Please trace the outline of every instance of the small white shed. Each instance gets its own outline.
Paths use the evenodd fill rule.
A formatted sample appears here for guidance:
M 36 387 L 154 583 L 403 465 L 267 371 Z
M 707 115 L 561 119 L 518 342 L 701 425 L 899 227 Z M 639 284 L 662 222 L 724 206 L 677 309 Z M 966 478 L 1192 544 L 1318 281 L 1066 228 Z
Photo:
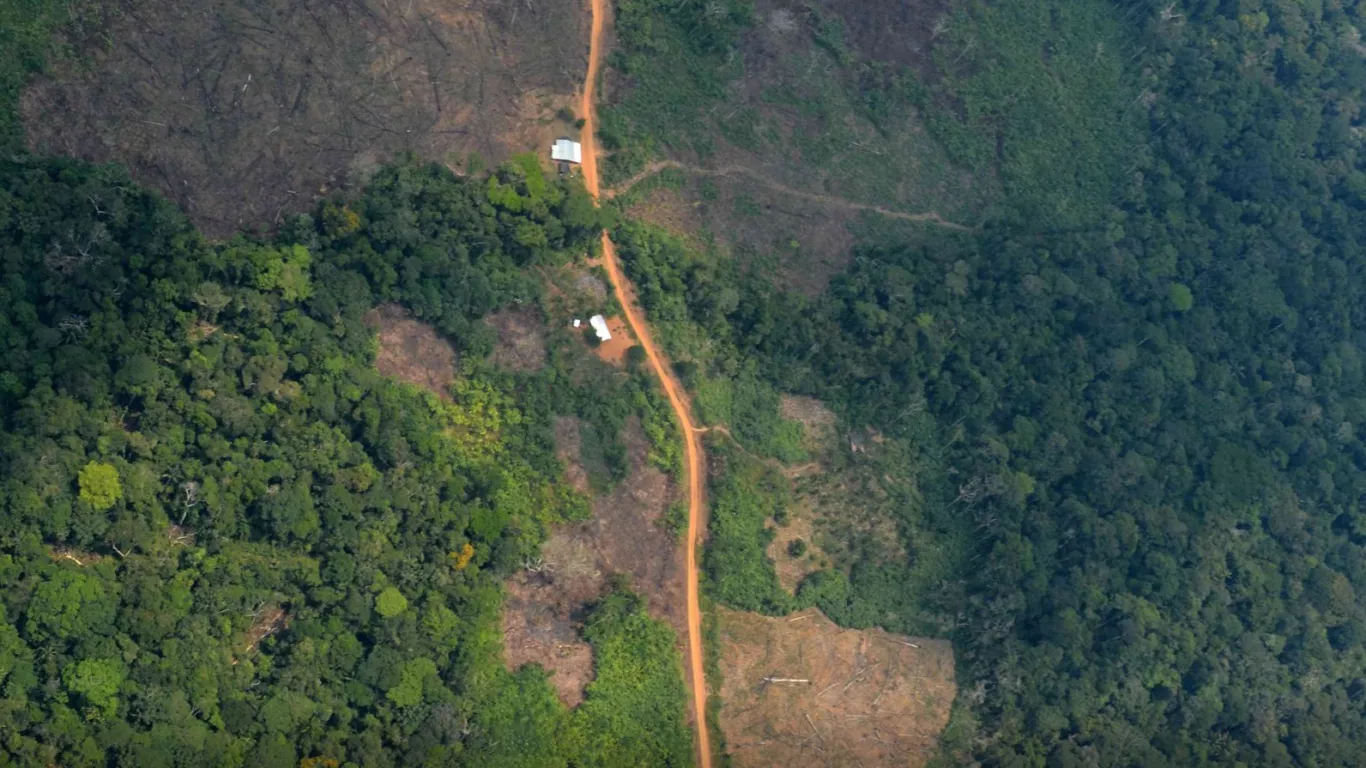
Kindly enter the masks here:
M 577 164 L 581 164 L 582 160 L 582 151 L 581 144 L 566 137 L 563 137 L 556 140 L 552 146 L 551 155 L 553 161 L 562 162 L 569 162 Z

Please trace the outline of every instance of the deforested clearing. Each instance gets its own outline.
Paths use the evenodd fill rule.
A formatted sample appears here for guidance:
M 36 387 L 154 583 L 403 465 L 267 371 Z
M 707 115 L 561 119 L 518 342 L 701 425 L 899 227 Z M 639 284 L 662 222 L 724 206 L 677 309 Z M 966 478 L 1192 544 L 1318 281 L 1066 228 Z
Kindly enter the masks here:
M 517 152 L 535 149 L 569 126 L 554 116 L 571 101 L 586 38 L 581 11 L 573 4 L 551 3 L 534 8 L 488 0 L 452 4 L 422 0 L 394 3 L 365 0 L 228 0 L 219 3 L 130 0 L 113 4 L 98 34 L 72 28 L 63 42 L 73 52 L 30 85 L 21 103 L 30 146 L 37 151 L 126 164 L 138 181 L 154 187 L 176 203 L 211 237 L 227 237 L 239 230 L 271 229 L 329 195 L 354 191 L 383 162 L 408 151 L 466 173 L 477 173 Z
M 813 609 L 785 617 L 773 618 L 718 608 L 723 709 L 719 720 L 733 764 L 740 768 L 764 766 L 925 766 L 947 721 L 956 691 L 953 655 L 949 641 L 896 635 L 879 630 L 844 630 Z
M 435 329 L 413 318 L 407 311 L 397 304 L 383 304 L 366 314 L 365 323 L 377 330 L 378 351 L 375 363 L 380 373 L 423 388 L 433 392 L 443 399 L 450 399 L 449 388 L 454 379 L 455 353 L 450 344 L 438 334 Z

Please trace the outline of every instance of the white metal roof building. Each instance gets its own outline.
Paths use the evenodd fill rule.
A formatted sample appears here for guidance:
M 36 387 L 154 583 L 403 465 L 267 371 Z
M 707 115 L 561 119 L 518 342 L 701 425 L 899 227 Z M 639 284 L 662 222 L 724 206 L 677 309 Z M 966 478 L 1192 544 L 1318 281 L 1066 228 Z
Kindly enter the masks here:
M 605 319 L 602 315 L 595 315 L 590 318 L 590 324 L 600 341 L 607 341 L 611 340 L 612 336 Z
M 582 153 L 581 144 L 566 138 L 558 138 L 552 146 L 551 155 L 553 161 L 569 162 L 581 164 L 582 160 Z

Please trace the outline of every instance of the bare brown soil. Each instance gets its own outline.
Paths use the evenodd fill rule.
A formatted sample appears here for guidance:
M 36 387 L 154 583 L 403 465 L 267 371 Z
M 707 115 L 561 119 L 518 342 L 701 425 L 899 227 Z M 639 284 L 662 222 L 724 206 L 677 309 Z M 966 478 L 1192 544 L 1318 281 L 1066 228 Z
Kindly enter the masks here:
M 540 562 L 527 563 L 527 568 L 508 581 L 502 621 L 506 663 L 512 670 L 529 663 L 539 664 L 551 675 L 550 682 L 563 702 L 572 708 L 582 701 L 585 688 L 593 678 L 592 647 L 578 634 L 585 608 L 601 596 L 605 582 L 604 574 L 598 567 L 596 554 L 590 543 L 568 531 L 557 531 L 545 545 Z
M 675 538 L 660 522 L 666 509 L 679 493 L 672 479 L 647 463 L 648 441 L 637 421 L 631 420 L 624 433 L 630 470 L 625 480 L 607 494 L 592 500 L 592 519 L 558 528 L 544 547 L 539 561 L 530 561 L 509 583 L 503 621 L 506 661 L 512 669 L 533 661 L 553 673 L 552 680 L 563 701 L 572 706 L 582 700 L 583 687 L 592 679 L 592 658 L 578 633 L 586 609 L 603 594 L 614 575 L 627 576 L 632 588 L 646 599 L 650 615 L 669 623 L 682 638 L 686 632 L 682 553 Z M 577 422 L 566 418 L 556 423 L 557 452 L 572 459 L 577 450 Z
M 367 325 L 376 328 L 379 348 L 375 364 L 380 373 L 429 390 L 446 400 L 452 399 L 448 388 L 454 380 L 456 356 L 450 344 L 431 327 L 412 318 L 408 311 L 396 304 L 383 304 L 368 312 L 364 318 Z
M 492 357 L 493 363 L 507 370 L 521 372 L 535 372 L 543 367 L 546 359 L 545 326 L 533 310 L 509 309 L 491 314 L 484 319 L 496 331 L 498 338 Z
M 557 456 L 565 468 L 565 479 L 573 489 L 581 493 L 588 493 L 590 488 L 589 478 L 582 459 L 581 421 L 573 417 L 557 416 L 554 421 L 553 428 Z
M 598 344 L 595 351 L 599 358 L 615 365 L 620 365 L 624 364 L 626 352 L 635 344 L 625 320 L 619 316 L 606 317 L 608 328 L 612 337 L 609 341 Z
M 949 641 L 906 637 L 877 630 L 843 630 L 814 610 L 794 617 L 772 618 L 718 608 L 723 683 L 721 695 L 725 703 L 719 720 L 734 766 L 869 766 L 923 766 L 930 758 L 947 720 L 956 691 L 952 650 Z M 806 682 L 776 682 L 774 678 Z
M 351 187 L 394 153 L 408 150 L 459 168 L 473 151 L 490 163 L 549 143 L 555 135 L 574 130 L 554 117 L 558 108 L 571 105 L 583 62 L 588 23 L 577 3 L 527 4 L 497 0 L 117 0 L 107 11 L 108 24 L 87 39 L 68 40 L 76 55 L 27 89 L 21 105 L 33 149 L 128 165 L 138 181 L 160 189 L 211 236 L 220 237 L 242 228 L 271 227 L 336 189 Z

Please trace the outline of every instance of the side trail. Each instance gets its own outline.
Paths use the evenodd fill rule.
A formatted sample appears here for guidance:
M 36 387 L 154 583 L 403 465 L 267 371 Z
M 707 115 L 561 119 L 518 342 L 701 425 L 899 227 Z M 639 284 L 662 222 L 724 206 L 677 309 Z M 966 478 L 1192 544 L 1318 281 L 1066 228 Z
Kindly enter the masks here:
M 974 228 L 946 220 L 936 212 L 910 213 L 827 195 L 823 195 L 796 189 L 770 180 L 752 169 L 741 166 L 729 166 L 713 169 L 687 165 L 673 160 L 649 163 L 645 169 L 615 188 L 607 191 L 605 195 L 609 199 L 626 192 L 640 182 L 666 168 L 672 168 L 696 175 L 719 177 L 745 176 L 763 186 L 780 193 L 831 207 L 871 212 L 891 218 L 921 223 L 930 223 L 950 230 L 968 232 Z
M 707 689 L 703 661 L 697 558 L 703 514 L 703 467 L 701 447 L 684 391 L 664 357 L 655 344 L 643 316 L 634 299 L 634 289 L 622 272 L 611 238 L 604 232 L 602 238 L 602 261 L 631 331 L 644 350 L 652 368 L 659 379 L 678 420 L 685 446 L 685 459 L 689 501 L 686 549 L 686 612 L 688 657 L 687 665 L 690 682 L 699 768 L 711 768 L 712 762 L 706 718 Z M 597 199 L 600 193 L 595 135 L 595 89 L 601 67 L 606 0 L 591 0 L 591 27 L 589 61 L 581 98 L 580 113 L 584 120 L 580 139 L 582 150 L 582 170 L 587 190 Z

